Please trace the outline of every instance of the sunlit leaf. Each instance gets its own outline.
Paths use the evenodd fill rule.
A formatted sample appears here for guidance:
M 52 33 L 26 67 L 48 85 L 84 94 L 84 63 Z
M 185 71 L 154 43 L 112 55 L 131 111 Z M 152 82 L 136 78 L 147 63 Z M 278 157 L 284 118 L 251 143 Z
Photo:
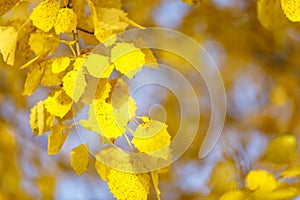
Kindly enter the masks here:
M 3 59 L 7 64 L 12 65 L 14 64 L 15 60 L 15 53 L 17 42 L 18 33 L 15 27 L 7 26 L 0 26 L 0 51 L 2 55 Z
M 48 136 L 48 153 L 49 155 L 53 155 L 58 153 L 62 147 L 70 131 L 71 130 L 64 125 L 60 123 L 57 124 L 57 125 L 53 127 L 53 128 Z
M 46 32 L 50 31 L 50 30 L 54 25 L 56 21 L 56 17 L 58 13 L 60 5 L 57 0 L 46 0 L 42 2 L 41 2 L 38 6 L 34 8 L 29 18 L 32 20 L 34 26 Z
M 45 101 L 45 107 L 48 111 L 50 113 L 55 116 L 62 118 L 63 117 L 71 110 L 72 104 L 72 100 L 66 95 L 64 91 L 60 90 L 56 92 L 55 92 L 53 96 L 49 96 Z
M 56 34 L 64 33 L 71 33 L 76 30 L 77 24 L 77 16 L 75 12 L 72 9 L 68 8 L 61 8 L 63 9 L 59 9 L 54 27 Z
M 71 165 L 75 172 L 79 175 L 86 171 L 88 164 L 89 156 L 88 149 L 87 145 L 83 144 L 80 145 L 72 149 L 71 154 Z
M 275 163 L 281 164 L 289 162 L 295 158 L 298 145 L 296 140 L 294 136 L 290 135 L 282 135 L 284 136 L 279 136 L 273 139 L 269 144 L 266 151 L 266 156 L 267 160 L 268 160 Z
M 296 22 L 300 21 L 300 2 L 297 0 L 280 0 L 282 9 L 284 13 L 290 21 L 295 22 Z
M 134 75 L 142 69 L 142 67 L 145 63 L 145 55 L 140 49 L 136 48 L 133 44 L 127 43 L 119 43 L 115 45 L 111 51 L 111 60 L 114 64 L 117 70 L 128 77 L 129 78 L 133 78 Z
M 137 199 L 142 200 L 146 200 L 149 192 L 150 178 L 148 174 L 138 174 L 122 172 L 114 169 L 110 169 L 110 171 L 108 175 L 108 186 L 111 192 L 114 196 L 116 198 L 119 200 L 135 200 Z
M 139 125 L 136 130 L 132 142 L 137 149 L 141 152 L 147 153 L 151 155 L 163 158 L 166 160 L 168 160 L 170 156 L 169 148 L 168 147 L 170 143 L 171 136 L 169 134 L 167 130 L 167 125 L 158 121 L 152 120 L 150 122 Z
M 248 188 L 253 191 L 260 192 L 270 192 L 274 190 L 278 187 L 278 183 L 273 174 L 263 170 L 252 170 L 254 171 L 250 171 L 247 176 L 246 179 L 247 188 Z

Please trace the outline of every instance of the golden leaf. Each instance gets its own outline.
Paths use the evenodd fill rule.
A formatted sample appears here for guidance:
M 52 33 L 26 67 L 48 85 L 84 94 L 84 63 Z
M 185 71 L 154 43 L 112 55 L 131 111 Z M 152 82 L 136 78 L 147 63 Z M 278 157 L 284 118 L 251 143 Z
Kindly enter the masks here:
M 71 157 L 70 159 L 71 165 L 75 172 L 79 175 L 80 175 L 85 171 L 86 171 L 88 164 L 89 156 L 88 149 L 87 145 L 83 144 L 80 145 L 72 149 L 71 153 Z
M 15 58 L 15 52 L 17 43 L 18 33 L 15 27 L 7 26 L 0 26 L 0 51 L 2 54 L 3 59 L 7 64 L 12 65 L 14 64 Z
M 32 20 L 34 26 L 35 26 L 39 29 L 43 30 L 44 32 L 48 32 L 54 25 L 56 21 L 57 13 L 58 15 L 60 5 L 57 0 L 46 0 L 42 2 L 41 2 L 38 6 L 34 8 L 29 18 Z

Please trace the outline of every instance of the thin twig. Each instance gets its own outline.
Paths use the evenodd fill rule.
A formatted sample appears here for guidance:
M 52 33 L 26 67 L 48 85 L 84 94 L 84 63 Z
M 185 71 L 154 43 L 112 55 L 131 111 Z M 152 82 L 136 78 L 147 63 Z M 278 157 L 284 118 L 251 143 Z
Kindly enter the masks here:
M 75 29 L 73 33 L 73 37 L 76 42 L 75 45 L 76 57 L 80 56 L 80 49 L 78 39 L 78 33 L 76 29 Z
M 79 27 L 77 27 L 77 30 L 84 32 L 88 34 L 94 35 L 94 31 L 89 31 Z
M 74 57 L 76 58 L 77 56 L 75 51 L 72 45 L 70 44 L 69 43 L 69 48 L 70 48 L 72 52 Z
M 80 49 L 78 41 L 78 33 L 76 28 L 73 32 L 73 38 L 76 42 L 75 43 L 75 53 L 76 57 L 80 56 Z M 68 0 L 67 7 L 68 8 L 72 9 L 73 3 L 72 5 L 72 0 Z
M 132 145 L 127 135 L 125 133 L 124 136 L 129 146 L 131 152 L 134 152 Z
M 159 189 L 156 184 L 155 177 L 154 179 L 154 174 L 153 173 L 155 172 L 151 172 L 151 176 L 155 190 L 157 196 L 157 200 L 160 200 L 160 194 Z

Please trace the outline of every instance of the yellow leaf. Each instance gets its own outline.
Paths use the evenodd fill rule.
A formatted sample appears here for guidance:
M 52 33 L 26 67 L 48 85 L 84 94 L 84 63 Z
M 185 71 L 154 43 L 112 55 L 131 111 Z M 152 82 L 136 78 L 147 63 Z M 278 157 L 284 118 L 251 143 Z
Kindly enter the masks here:
M 62 72 L 66 70 L 70 63 L 70 58 L 66 56 L 64 57 L 60 57 L 55 59 L 52 64 L 52 72 L 54 73 L 58 73 Z
M 269 144 L 266 151 L 266 159 L 274 163 L 283 164 L 291 161 L 295 158 L 298 145 L 296 140 L 294 136 L 290 135 L 282 135 L 284 136 L 279 136 L 273 139 Z
M 92 96 L 92 94 L 86 94 L 90 97 L 85 97 L 88 98 L 93 98 L 90 108 L 88 115 L 89 116 L 88 120 L 83 120 L 79 123 L 86 128 L 94 131 L 107 138 L 115 139 L 120 136 L 125 132 L 128 122 L 135 113 L 136 107 L 135 103 L 133 99 L 129 97 L 129 93 L 128 88 L 125 82 L 120 81 L 114 86 L 113 95 L 111 103 L 108 98 L 112 88 L 111 83 L 101 78 L 96 89 L 91 88 L 92 92 L 96 90 L 94 98 Z M 88 99 L 84 100 L 88 102 Z
M 76 58 L 74 63 L 73 64 L 73 69 L 75 70 L 79 70 L 82 66 L 84 62 L 86 59 L 87 58 L 83 55 L 82 57 L 78 57 Z
M 118 43 L 112 48 L 111 53 L 111 60 L 114 64 L 117 70 L 128 77 L 128 78 L 132 78 L 135 74 L 141 70 L 143 65 L 145 64 L 145 56 L 143 52 L 139 49 L 136 48 L 133 44 L 127 43 Z
M 1 16 L 14 7 L 20 0 L 1 0 L 0 9 L 0 16 Z
M 109 172 L 109 168 L 96 159 L 95 164 L 95 168 L 98 174 L 102 180 L 108 181 L 108 178 L 107 177 Z
M 31 33 L 35 32 L 37 29 L 36 27 L 32 25 L 32 22 L 27 22 L 25 20 L 19 28 L 22 28 L 21 31 L 18 31 L 18 37 L 17 48 L 17 52 L 19 52 L 24 56 L 27 58 L 33 57 L 31 56 L 35 54 L 33 52 L 31 49 L 29 44 L 29 40 Z
M 151 120 L 150 122 L 139 125 L 135 131 L 134 136 L 132 140 L 132 142 L 139 151 L 142 152 L 158 157 L 165 158 L 163 159 L 168 160 L 170 157 L 170 150 L 169 148 L 171 136 L 169 134 L 167 130 L 167 125 L 161 122 L 155 120 Z
M 110 169 L 110 171 L 108 175 L 108 186 L 111 192 L 117 200 L 147 200 L 147 197 L 149 192 L 150 178 L 148 174 L 137 174 L 122 172 L 114 169 Z
M 93 98 L 98 99 L 104 102 L 109 96 L 110 92 L 111 92 L 112 86 L 109 81 L 108 81 L 104 79 L 100 79 L 97 85 L 96 91 Z
M 126 117 L 120 114 L 119 116 L 115 116 L 114 114 L 112 105 L 110 104 L 97 99 L 93 100 L 94 110 L 98 124 L 99 127 L 100 125 L 101 132 L 100 134 L 108 138 L 116 139 L 116 138 L 120 136 L 124 133 L 126 129 L 127 123 Z
M 114 66 L 109 63 L 109 59 L 108 57 L 97 54 L 92 54 L 90 55 L 89 55 L 83 64 L 87 69 L 89 74 L 97 78 L 109 78 L 113 70 Z
M 128 105 L 127 103 L 125 110 L 126 108 L 128 109 L 129 119 L 131 119 L 135 116 L 137 107 L 135 102 L 133 98 L 130 96 L 129 95 L 128 103 Z
M 60 150 L 64 143 L 70 131 L 70 129 L 69 127 L 66 131 L 65 128 L 66 129 L 65 125 L 59 123 L 55 126 L 54 126 L 51 132 L 48 136 L 48 154 L 51 155 L 57 154 Z M 65 130 L 65 133 L 64 131 Z
M 253 170 L 249 172 L 246 178 L 246 182 L 247 188 L 253 191 L 260 192 L 270 192 L 276 189 L 278 185 L 278 183 L 273 174 L 263 170 Z
M 103 132 L 102 131 L 99 126 L 96 115 L 95 108 L 93 101 L 93 100 L 97 99 L 100 102 L 105 102 L 105 101 L 108 97 L 111 90 L 111 86 L 110 82 L 104 79 L 100 79 L 99 82 L 96 78 L 95 81 L 89 83 L 89 86 L 85 92 L 84 96 L 83 97 L 83 101 L 90 104 L 90 108 L 88 114 L 88 120 L 82 120 L 78 123 L 87 129 L 99 133 Z
M 260 200 L 283 200 L 292 199 L 296 197 L 299 197 L 300 193 L 299 185 L 295 185 L 297 186 L 290 186 L 280 187 L 270 192 L 267 192 L 261 193 L 256 192 L 251 195 L 251 199 Z
M 237 169 L 235 164 L 233 160 L 229 159 L 225 161 L 221 161 L 216 164 L 212 171 L 210 179 L 209 184 L 212 189 L 212 192 L 223 194 L 229 191 L 238 189 L 238 178 Z
M 290 178 L 298 176 L 300 176 L 300 166 L 293 166 L 285 170 L 281 173 L 281 177 L 284 178 Z
M 42 177 L 38 177 L 37 181 L 37 185 L 41 193 L 42 199 L 52 199 L 54 198 L 55 186 L 55 178 L 50 176 L 40 176 Z
M 57 86 L 61 84 L 62 83 L 62 79 L 65 74 L 65 72 L 55 73 L 52 72 L 52 64 L 55 59 L 56 58 L 52 58 L 47 60 L 46 60 L 40 63 L 40 64 L 45 70 L 41 81 L 41 85 L 46 86 Z
M 58 90 L 60 91 L 56 91 L 53 96 L 48 96 L 48 97 L 45 101 L 45 107 L 48 111 L 51 114 L 58 117 L 62 118 L 71 110 L 72 104 L 72 100 L 67 96 L 63 90 Z
M 98 123 L 95 110 L 95 106 L 93 102 L 96 98 L 99 102 L 106 102 L 104 101 L 108 98 L 112 87 L 109 81 L 108 81 L 104 79 L 100 79 L 99 82 L 96 80 L 93 82 L 97 81 L 96 83 L 89 83 L 89 86 L 85 92 L 83 99 L 84 102 L 89 102 L 90 106 L 90 109 L 88 113 L 88 120 L 82 120 L 80 121 L 80 125 L 81 125 L 87 129 L 99 133 L 103 132 L 102 131 Z
M 244 196 L 242 192 L 240 191 L 231 191 L 227 192 L 221 196 L 219 200 L 244 200 Z
M 46 32 L 50 31 L 50 30 L 54 25 L 56 21 L 57 13 L 58 15 L 60 5 L 57 0 L 46 0 L 42 2 L 38 5 L 38 6 L 34 8 L 29 18 L 32 20 L 34 26 L 38 27 L 37 28 L 42 30 Z
M 124 116 L 128 121 L 132 120 L 130 119 L 135 116 L 136 106 L 134 99 L 130 96 L 130 92 L 127 83 L 121 79 L 117 79 L 119 80 L 112 80 L 111 83 L 113 85 L 113 89 L 111 93 L 110 99 L 108 100 L 112 105 L 114 109 L 115 116 L 118 117 L 119 115 Z
M 80 145 L 72 149 L 71 154 L 71 161 L 70 159 L 71 165 L 74 170 L 79 176 L 87 169 L 88 165 L 89 156 L 88 149 L 87 145 L 83 144 Z
M 39 101 L 31 110 L 30 117 L 30 123 L 32 131 L 34 136 L 39 136 L 43 135 L 43 133 L 49 130 L 53 127 L 54 121 L 54 116 L 49 114 L 45 109 L 44 107 L 44 103 L 43 101 Z
M 37 89 L 41 82 L 44 72 L 45 69 L 38 63 L 34 62 L 29 68 L 29 73 L 28 71 L 26 79 L 25 81 L 23 95 L 28 95 L 28 96 L 32 95 L 33 92 Z
M 150 118 L 146 116 L 142 116 L 141 119 L 144 123 L 149 123 L 150 122 Z
M 55 37 L 47 35 L 47 34 L 39 30 L 37 30 L 37 31 L 30 34 L 29 43 L 31 49 L 36 55 L 43 54 L 48 54 L 53 52 L 56 51 L 59 46 L 59 42 L 55 39 Z
M 257 15 L 259 20 L 263 26 L 267 29 L 272 31 L 273 30 L 281 28 L 285 25 L 288 21 L 285 16 L 281 8 L 279 0 L 259 0 L 257 3 Z
M 15 27 L 7 26 L 0 26 L 0 51 L 2 54 L 3 59 L 7 64 L 12 65 L 14 64 L 15 58 L 15 53 L 17 42 L 18 33 Z
M 156 58 L 151 50 L 147 48 L 144 48 L 140 50 L 145 54 L 145 64 L 147 67 L 154 68 L 159 68 L 159 65 L 157 64 L 157 60 Z
M 112 87 L 109 81 L 105 79 L 91 79 L 93 80 L 89 80 L 88 85 L 85 90 L 83 95 L 82 96 L 81 102 L 82 102 L 85 104 L 91 104 L 92 100 L 95 99 L 102 99 L 102 101 L 105 101 L 109 96 L 110 91 L 111 93 L 111 89 Z
M 273 89 L 272 93 L 271 94 L 271 101 L 273 105 L 279 106 L 285 104 L 289 99 L 289 97 L 286 90 L 283 86 L 278 84 L 279 85 L 276 85 Z
M 63 9 L 59 9 L 57 16 L 56 23 L 55 21 L 54 27 L 56 34 L 65 33 L 63 32 L 70 33 L 71 33 L 76 30 L 77 24 L 77 16 L 75 12 L 72 9 L 68 8 L 61 8 Z
M 92 16 L 95 29 L 94 34 L 98 40 L 102 43 L 106 42 L 107 47 L 108 46 L 115 42 L 115 38 L 111 40 L 107 43 L 107 40 L 111 38 L 116 34 L 124 31 L 128 27 L 127 23 L 122 21 L 122 18 L 126 18 L 126 13 L 122 10 L 114 8 L 111 8 L 99 6 L 99 2 L 91 0 L 88 1 Z
M 284 13 L 289 20 L 293 22 L 299 22 L 300 20 L 300 1 L 298 0 L 280 0 L 282 9 Z
M 32 130 L 34 136 L 39 136 L 43 135 L 44 129 L 44 120 L 45 122 L 44 113 L 44 105 L 43 101 L 39 101 L 31 110 L 30 117 L 30 123 Z
M 62 80 L 63 82 L 63 89 L 69 97 L 75 101 L 75 102 L 79 102 L 78 101 L 84 92 L 85 89 L 87 84 L 86 81 L 85 76 L 83 72 L 82 68 L 80 68 L 79 71 L 75 70 L 70 71 L 64 76 Z
M 101 134 L 102 130 L 101 130 L 97 120 L 95 112 L 94 105 L 95 104 L 91 103 L 90 106 L 88 114 L 88 119 L 86 120 L 82 120 L 78 123 L 82 126 L 88 130 L 91 130 L 97 133 Z

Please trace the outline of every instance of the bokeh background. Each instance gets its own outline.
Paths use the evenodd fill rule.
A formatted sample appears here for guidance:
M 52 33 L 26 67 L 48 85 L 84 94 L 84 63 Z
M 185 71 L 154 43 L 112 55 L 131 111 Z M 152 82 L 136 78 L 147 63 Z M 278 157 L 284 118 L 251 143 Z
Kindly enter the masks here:
M 195 1 L 195 5 L 190 5 L 178 0 L 154 0 L 150 1 L 132 0 L 123 0 L 123 9 L 127 12 L 130 19 L 145 27 L 164 27 L 180 31 L 200 43 L 214 60 L 222 76 L 227 96 L 227 113 L 223 132 L 213 151 L 204 159 L 199 159 L 198 154 L 210 120 L 210 98 L 205 83 L 192 67 L 181 58 L 167 52 L 153 50 L 159 62 L 173 67 L 186 77 L 193 86 L 199 100 L 201 115 L 199 122 L 199 130 L 194 142 L 181 158 L 170 166 L 170 172 L 161 176 L 159 184 L 162 199 L 167 200 L 192 199 L 216 199 L 229 188 L 245 187 L 245 175 L 252 169 L 265 169 L 277 175 L 289 165 L 300 165 L 300 157 L 299 148 L 294 158 L 283 164 L 275 164 L 267 160 L 265 154 L 268 143 L 278 135 L 293 135 L 298 142 L 300 138 L 300 92 L 300 25 L 288 21 L 281 27 L 274 30 L 269 30 L 262 26 L 257 16 L 257 0 L 217 0 Z M 47 137 L 33 137 L 29 123 L 30 108 L 47 93 L 41 88 L 32 96 L 28 98 L 22 95 L 25 76 L 25 71 L 5 65 L 1 60 L 0 70 L 0 199 L 57 199 L 61 200 L 92 199 L 113 199 L 105 182 L 101 180 L 94 169 L 90 167 L 86 173 L 78 177 L 69 165 L 69 151 L 80 142 L 77 134 L 70 134 L 60 153 L 54 156 L 47 155 Z M 175 134 L 180 120 L 180 108 L 174 95 L 164 88 L 154 86 L 143 88 L 137 92 L 136 97 L 140 113 L 147 113 L 149 108 L 155 104 L 164 105 L 169 132 Z M 157 118 L 161 117 L 161 108 L 151 114 Z M 168 81 L 168 74 L 163 75 Z M 149 197 L 155 199 L 154 195 Z

